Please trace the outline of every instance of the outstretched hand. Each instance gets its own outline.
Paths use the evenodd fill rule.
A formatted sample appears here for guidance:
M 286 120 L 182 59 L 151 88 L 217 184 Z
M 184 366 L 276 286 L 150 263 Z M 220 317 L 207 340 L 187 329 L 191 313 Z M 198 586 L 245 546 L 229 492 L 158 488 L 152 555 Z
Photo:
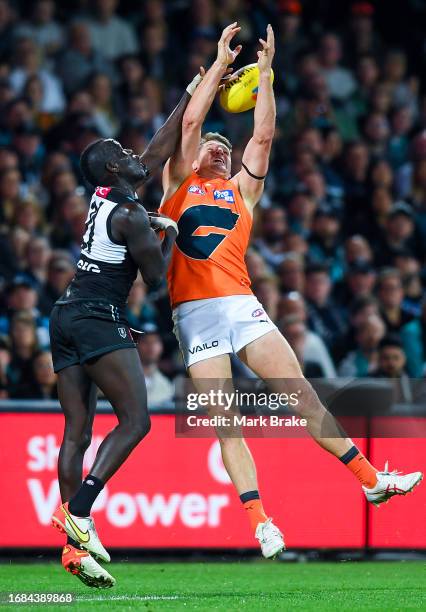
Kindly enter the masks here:
M 269 24 L 267 27 L 267 37 L 266 41 L 260 38 L 259 41 L 262 45 L 262 49 L 257 52 L 259 72 L 262 74 L 266 74 L 269 76 L 271 68 L 272 62 L 275 52 L 275 44 L 274 33 L 271 25 Z
M 235 35 L 239 32 L 241 28 L 237 26 L 237 22 L 234 22 L 225 28 L 222 33 L 221 37 L 218 43 L 217 61 L 224 65 L 228 65 L 233 63 L 243 47 L 239 44 L 233 51 L 230 47 L 230 44 Z

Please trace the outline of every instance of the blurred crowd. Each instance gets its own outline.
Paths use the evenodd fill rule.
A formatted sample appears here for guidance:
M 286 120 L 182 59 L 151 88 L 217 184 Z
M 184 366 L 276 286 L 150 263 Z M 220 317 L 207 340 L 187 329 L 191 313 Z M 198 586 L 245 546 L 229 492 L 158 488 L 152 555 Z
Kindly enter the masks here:
M 38 0 L 31 2 L 0 1 L 0 398 L 55 398 L 57 389 L 49 349 L 48 321 L 51 307 L 73 277 L 91 194 L 79 171 L 78 157 L 87 144 L 100 137 L 114 137 L 140 154 L 201 66 L 209 67 L 215 56 L 217 39 L 224 26 L 238 19 L 243 50 L 237 67 L 256 61 L 257 40 L 271 22 L 276 34 L 275 87 L 277 102 L 277 130 L 265 192 L 255 216 L 253 238 L 246 258 L 254 292 L 293 348 L 308 377 L 424 377 L 426 358 L 425 244 L 426 238 L 426 92 L 424 74 L 426 49 L 422 24 L 426 10 L 422 3 L 408 0 L 399 9 L 406 39 L 385 23 L 382 3 L 341 2 L 335 15 L 331 4 L 292 0 L 133 0 L 81 0 L 73 3 Z M 184 370 L 172 331 L 166 287 L 150 293 L 138 277 L 129 297 L 128 318 L 131 326 L 145 330 L 138 347 L 145 370 L 151 405 L 169 401 L 173 393 L 172 379 Z M 233 141 L 233 162 L 236 170 L 252 128 L 252 111 L 236 116 L 225 113 L 216 102 L 206 121 L 206 131 L 219 131 Z M 150 210 L 157 209 L 162 195 L 158 175 L 137 194 Z M 236 373 L 244 371 L 235 359 Z

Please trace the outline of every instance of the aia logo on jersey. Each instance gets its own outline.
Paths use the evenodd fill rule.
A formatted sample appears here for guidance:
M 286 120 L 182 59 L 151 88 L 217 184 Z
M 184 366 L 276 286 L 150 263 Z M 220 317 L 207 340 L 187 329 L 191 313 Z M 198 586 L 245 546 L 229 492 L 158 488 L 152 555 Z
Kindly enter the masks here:
M 100 187 L 98 186 L 95 191 L 96 195 L 103 198 L 107 197 L 112 188 L 108 187 Z
M 233 191 L 231 190 L 215 190 L 213 194 L 215 200 L 224 200 L 229 203 L 235 203 Z
M 260 317 L 260 316 L 264 314 L 264 310 L 259 308 L 253 311 L 251 316 L 254 318 Z
M 198 186 L 196 185 L 191 185 L 188 189 L 188 193 L 192 193 L 198 195 L 205 195 L 205 191 Z

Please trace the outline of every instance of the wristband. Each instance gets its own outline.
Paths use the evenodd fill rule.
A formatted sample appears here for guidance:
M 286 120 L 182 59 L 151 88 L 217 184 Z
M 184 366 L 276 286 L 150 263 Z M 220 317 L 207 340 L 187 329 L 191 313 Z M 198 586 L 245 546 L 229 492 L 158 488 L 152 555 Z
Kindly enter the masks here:
M 202 80 L 203 78 L 204 77 L 199 74 L 198 73 L 188 85 L 186 89 L 186 90 L 190 96 L 192 96 L 196 88 Z

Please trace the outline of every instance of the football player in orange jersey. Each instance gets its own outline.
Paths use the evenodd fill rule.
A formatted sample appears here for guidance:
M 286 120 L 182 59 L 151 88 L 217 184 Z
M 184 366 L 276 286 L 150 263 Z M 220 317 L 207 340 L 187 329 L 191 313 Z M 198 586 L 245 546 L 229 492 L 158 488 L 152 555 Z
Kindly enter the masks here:
M 254 116 L 254 132 L 244 151 L 240 170 L 231 177 L 231 143 L 220 134 L 209 134 L 201 138 L 202 125 L 228 67 L 235 59 L 242 47 L 231 49 L 230 43 L 239 30 L 236 22 L 224 29 L 218 45 L 217 58 L 196 90 L 184 114 L 180 146 L 166 164 L 163 175 L 164 198 L 160 211 L 178 223 L 179 232 L 168 273 L 168 281 L 176 333 L 186 366 L 197 390 L 202 393 L 211 387 L 229 390 L 232 378 L 230 354 L 235 353 L 258 376 L 266 381 L 272 392 L 299 394 L 295 413 L 307 420 L 307 430 L 319 445 L 340 459 L 359 480 L 369 502 L 377 504 L 386 501 L 393 495 L 408 493 L 422 478 L 420 471 L 404 476 L 375 469 L 340 428 L 303 375 L 295 354 L 252 293 L 244 259 L 252 223 L 252 211 L 262 195 L 275 128 L 275 100 L 270 78 L 271 66 L 274 55 L 274 37 L 272 26 L 268 25 L 266 41 L 260 39 L 261 49 L 258 53 L 259 84 Z M 260 499 L 254 461 L 240 431 L 234 429 L 231 436 L 222 428 L 217 428 L 224 464 L 248 514 L 253 529 L 265 557 L 272 557 L 285 547 L 282 534 L 265 513 Z M 221 409 L 215 406 L 210 409 L 211 414 L 219 413 Z

